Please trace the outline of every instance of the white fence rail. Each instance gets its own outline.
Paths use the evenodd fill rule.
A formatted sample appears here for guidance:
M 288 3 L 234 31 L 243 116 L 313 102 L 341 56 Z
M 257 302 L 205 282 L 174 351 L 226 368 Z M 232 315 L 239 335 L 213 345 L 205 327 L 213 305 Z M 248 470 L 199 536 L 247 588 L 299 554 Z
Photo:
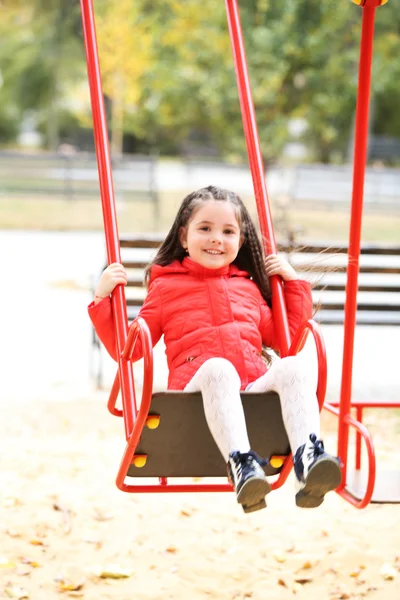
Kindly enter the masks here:
M 150 156 L 124 155 L 121 159 L 113 161 L 113 177 L 116 194 L 124 200 L 147 199 L 157 204 L 158 192 L 173 191 L 181 194 L 212 184 L 232 189 L 243 195 L 253 195 L 251 174 L 247 165 L 229 165 L 225 163 L 175 160 L 165 160 Z M 0 152 L 0 195 L 46 195 L 68 199 L 98 198 L 99 192 L 97 165 L 94 154 L 76 153 L 71 155 L 29 154 Z M 339 166 L 315 164 L 270 168 L 266 174 L 267 189 L 272 200 L 284 199 L 287 208 L 318 203 L 344 207 L 350 205 L 352 190 L 352 165 Z M 377 167 L 368 167 L 366 171 L 364 197 L 365 207 L 388 208 L 400 211 L 400 169 Z

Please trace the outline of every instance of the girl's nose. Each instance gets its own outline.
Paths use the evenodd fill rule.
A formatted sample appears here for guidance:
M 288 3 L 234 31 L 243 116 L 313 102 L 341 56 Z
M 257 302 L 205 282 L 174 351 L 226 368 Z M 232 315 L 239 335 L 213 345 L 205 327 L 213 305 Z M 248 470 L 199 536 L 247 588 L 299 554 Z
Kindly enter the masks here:
M 211 239 L 212 243 L 221 243 L 221 238 L 220 234 L 216 233 L 214 233 L 211 235 Z

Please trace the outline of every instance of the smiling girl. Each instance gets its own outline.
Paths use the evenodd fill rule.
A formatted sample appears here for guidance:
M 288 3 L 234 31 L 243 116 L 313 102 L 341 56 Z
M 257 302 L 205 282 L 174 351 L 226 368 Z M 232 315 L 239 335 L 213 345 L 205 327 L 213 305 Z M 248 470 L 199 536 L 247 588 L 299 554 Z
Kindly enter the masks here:
M 341 475 L 338 459 L 326 453 L 319 437 L 320 422 L 316 391 L 316 368 L 298 356 L 279 359 L 270 364 L 263 357 L 263 348 L 277 349 L 277 338 L 271 311 L 270 276 L 279 275 L 283 280 L 290 332 L 293 336 L 302 323 L 313 315 L 310 284 L 299 279 L 295 271 L 283 257 L 272 255 L 265 258 L 253 223 L 246 208 L 238 196 L 230 191 L 211 186 L 192 193 L 184 199 L 172 226 L 153 261 L 146 270 L 148 294 L 138 315 L 147 322 L 154 346 L 164 334 L 169 373 L 168 390 L 201 391 L 207 423 L 227 465 L 228 475 L 235 489 L 238 501 L 247 513 L 266 507 L 265 496 L 271 490 L 262 468 L 263 461 L 250 447 L 239 390 L 249 390 L 253 392 L 276 391 L 280 397 L 283 419 L 293 455 L 296 486 L 296 505 L 302 507 L 317 507 L 323 502 L 325 494 L 340 485 Z M 127 285 L 127 275 L 123 265 L 114 263 L 105 269 L 96 288 L 94 300 L 89 306 L 89 314 L 98 335 L 112 357 L 117 361 L 116 344 L 110 295 L 116 285 Z M 132 361 L 141 359 L 141 345 L 137 343 Z

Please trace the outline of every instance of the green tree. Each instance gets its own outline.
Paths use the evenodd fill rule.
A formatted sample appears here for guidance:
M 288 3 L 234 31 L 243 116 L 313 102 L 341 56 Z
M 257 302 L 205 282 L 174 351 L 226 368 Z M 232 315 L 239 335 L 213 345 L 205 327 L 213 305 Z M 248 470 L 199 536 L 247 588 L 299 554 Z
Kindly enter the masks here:
M 79 38 L 77 25 L 80 21 L 79 8 L 74 0 L 17 0 L 17 2 L 5 2 L 2 11 L 2 45 L 0 51 L 0 66 L 8 95 L 14 104 L 14 111 L 17 116 L 17 120 L 21 120 L 27 111 L 34 111 L 39 121 L 44 125 L 48 148 L 55 149 L 58 144 L 58 115 L 64 111 L 63 101 L 72 82 L 76 83 L 77 79 L 85 76 L 82 47 L 82 43 Z
M 140 1 L 134 3 L 130 0 L 109 0 L 98 3 L 96 26 L 102 74 L 103 91 L 111 99 L 112 105 L 111 113 L 112 149 L 117 154 L 122 153 L 123 134 L 125 127 L 126 115 L 135 114 L 140 110 L 140 100 L 142 96 L 142 80 L 145 73 L 153 67 L 151 22 L 144 18 L 142 5 Z M 131 120 L 131 126 L 134 133 L 136 128 L 136 119 Z
M 177 153 L 186 140 L 194 135 L 215 146 L 222 156 L 240 159 L 245 156 L 245 145 L 224 3 L 207 0 L 97 0 L 95 4 L 99 46 L 105 92 L 112 102 L 111 128 L 113 149 L 121 150 L 123 132 L 133 134 L 145 148 Z M 302 118 L 309 125 L 301 139 L 307 146 L 310 160 L 345 160 L 354 117 L 362 10 L 347 0 L 245 0 L 241 0 L 240 7 L 251 80 L 263 153 L 267 161 L 279 159 L 289 138 L 288 123 L 291 118 Z M 71 94 L 78 98 L 82 92 L 77 86 L 86 80 L 79 5 L 75 0 L 3 0 L 1 4 L 0 91 L 0 132 L 9 139 L 15 134 L 19 121 L 27 110 L 34 110 L 46 128 L 49 147 L 57 146 L 59 119 Z M 376 34 L 373 79 L 373 132 L 400 136 L 400 120 L 396 110 L 400 87 L 398 54 L 400 49 L 400 20 L 394 1 L 376 10 Z M 90 111 L 72 108 L 83 124 L 89 123 Z

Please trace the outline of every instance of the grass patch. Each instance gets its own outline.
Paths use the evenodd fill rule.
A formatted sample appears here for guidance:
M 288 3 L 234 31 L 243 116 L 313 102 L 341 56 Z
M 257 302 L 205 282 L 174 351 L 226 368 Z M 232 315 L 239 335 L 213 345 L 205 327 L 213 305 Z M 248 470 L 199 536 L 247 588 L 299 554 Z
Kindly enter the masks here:
M 0 229 L 21 229 L 67 231 L 72 230 L 102 230 L 103 226 L 101 200 L 87 198 L 68 200 L 52 197 L 39 198 L 35 197 L 4 197 L 0 197 Z M 277 238 L 284 239 L 287 228 L 300 232 L 297 235 L 299 241 L 310 239 L 343 242 L 347 242 L 350 218 L 348 210 L 342 209 L 313 208 L 301 209 L 282 209 L 272 206 Z M 156 213 L 154 205 L 148 200 L 132 200 L 117 204 L 118 225 L 120 233 L 168 231 L 184 194 L 180 192 L 159 193 L 159 205 Z M 400 215 L 394 212 L 380 213 L 368 211 L 363 216 L 363 241 L 399 243 Z M 244 198 L 253 218 L 256 214 L 254 198 Z

